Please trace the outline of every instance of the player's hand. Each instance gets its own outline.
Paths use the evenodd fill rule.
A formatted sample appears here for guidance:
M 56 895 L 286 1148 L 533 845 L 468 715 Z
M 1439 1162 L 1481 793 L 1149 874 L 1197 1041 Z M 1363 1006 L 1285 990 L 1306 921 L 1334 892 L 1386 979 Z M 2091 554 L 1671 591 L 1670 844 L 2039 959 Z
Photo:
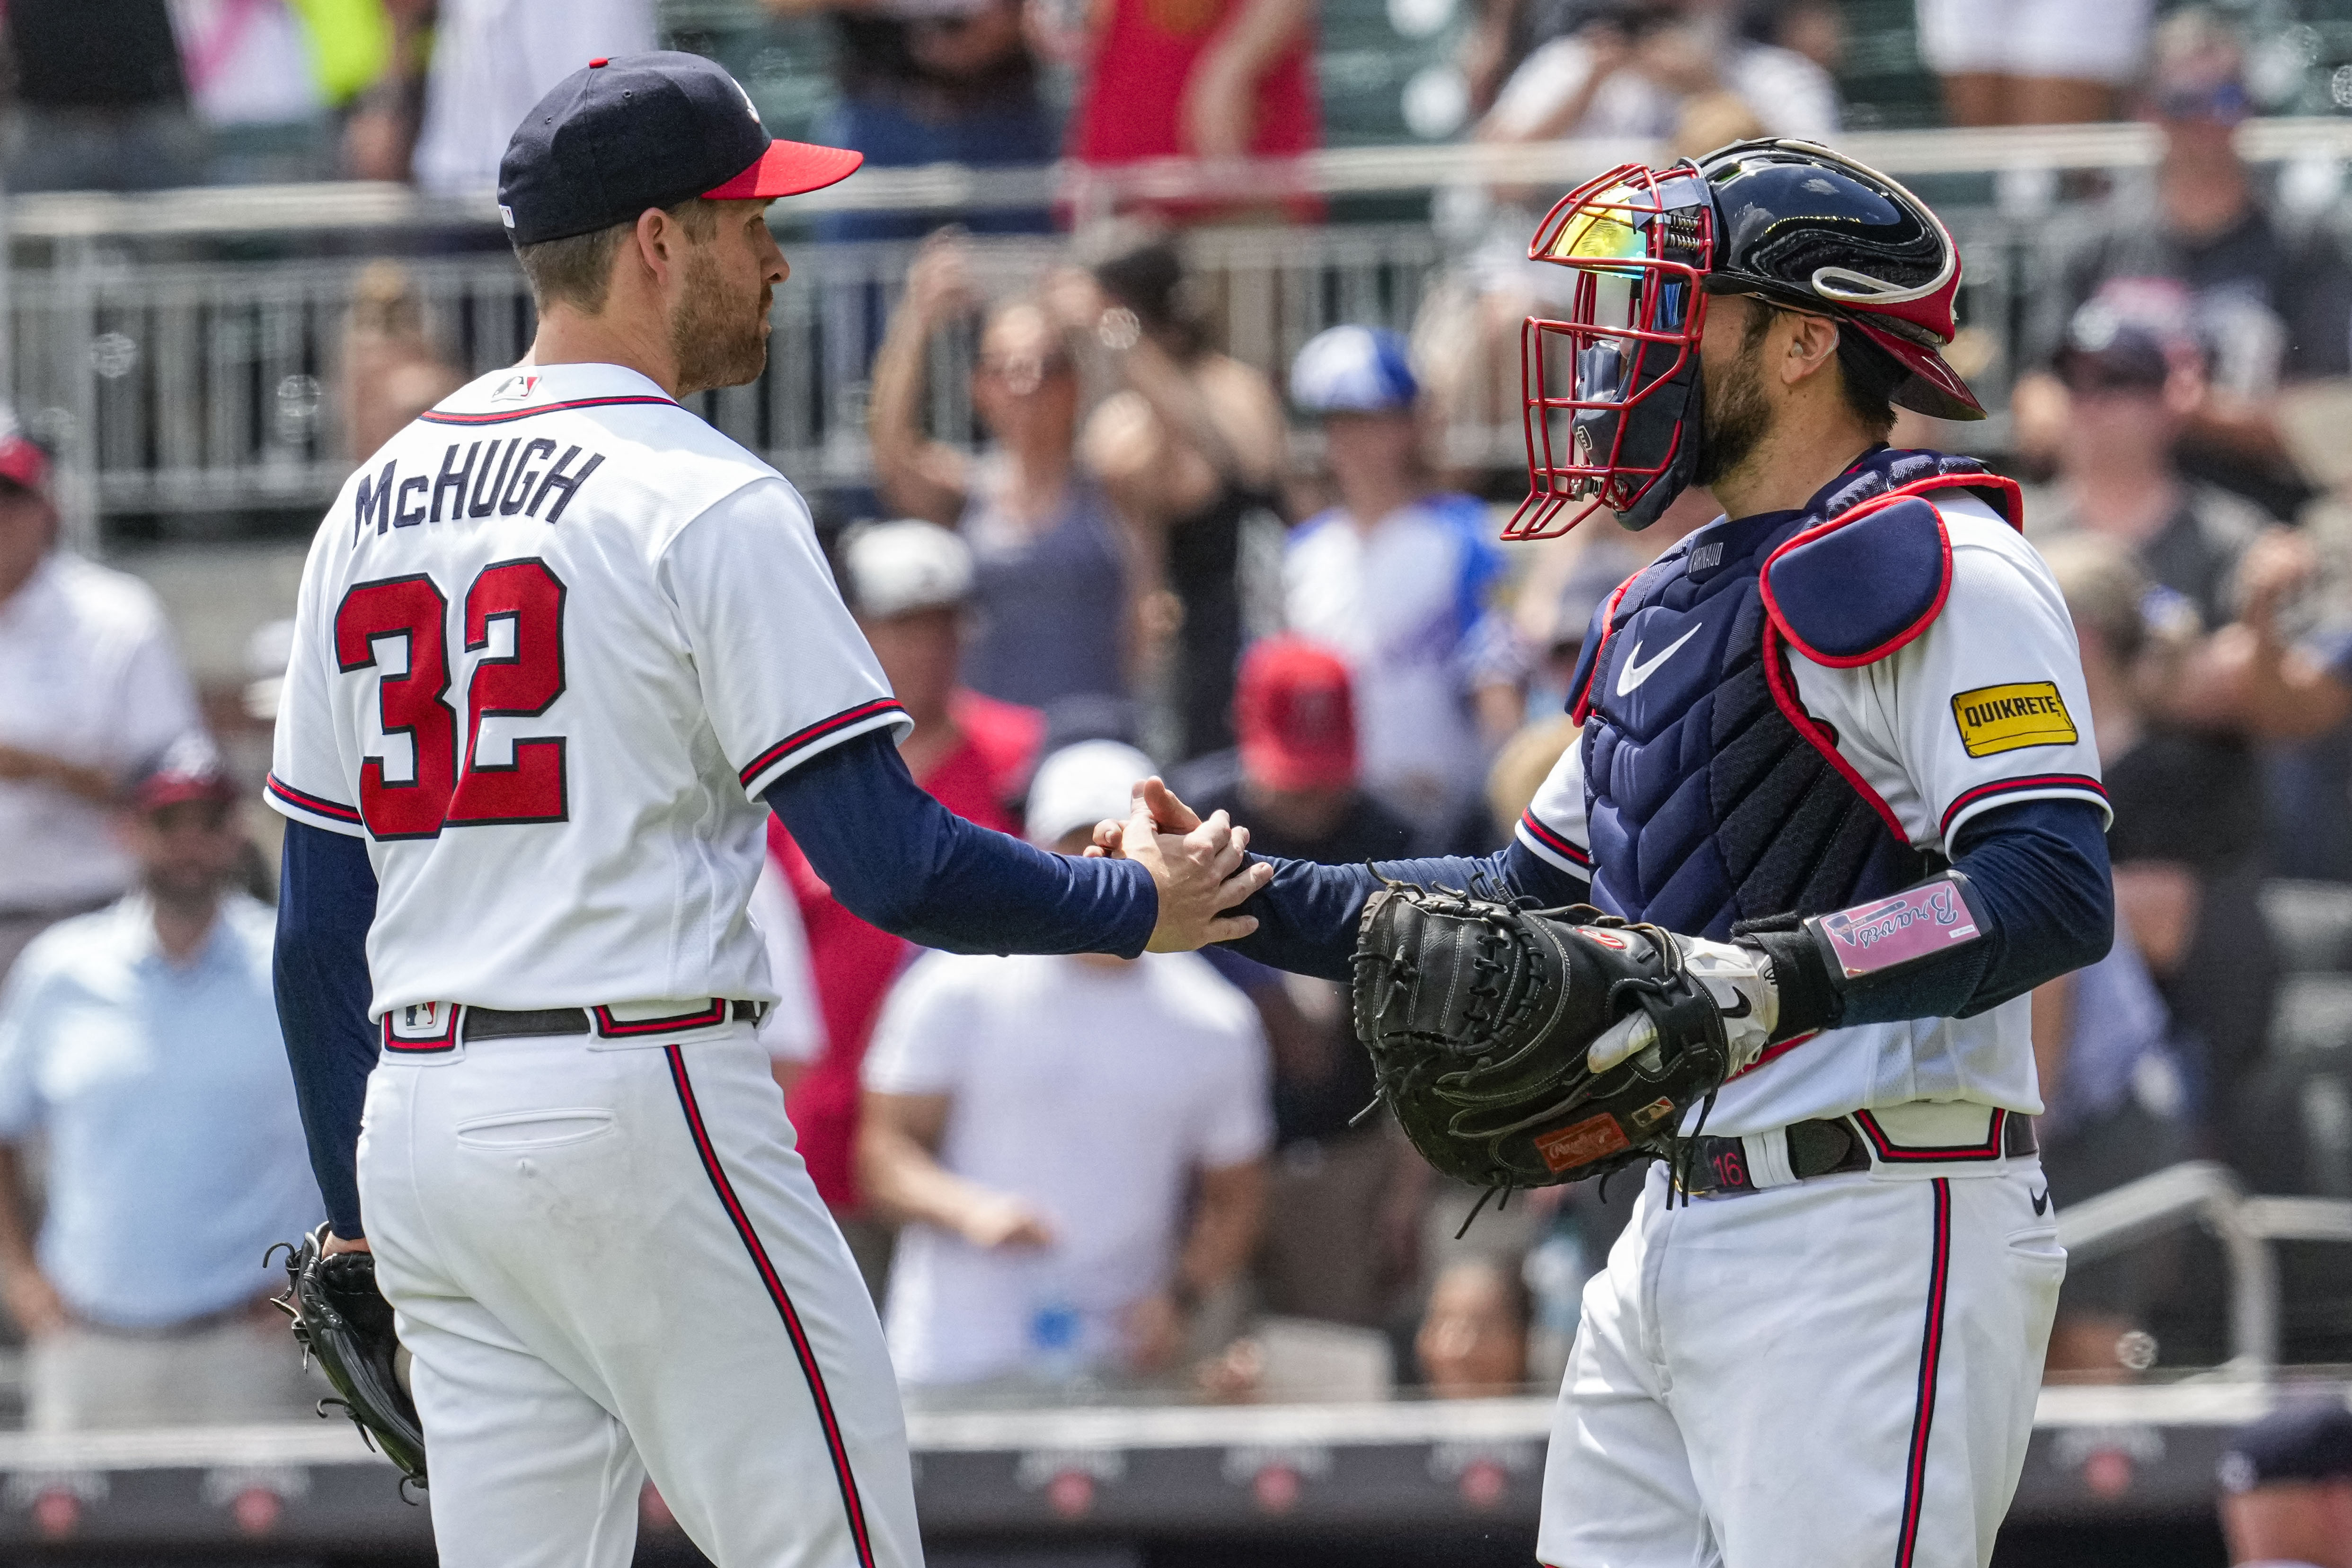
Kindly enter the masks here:
M 1758 948 L 1670 934 L 1667 939 L 1681 949 L 1683 968 L 1706 988 L 1724 1016 L 1727 1042 L 1735 1072 L 1755 1061 L 1769 1043 L 1780 1013 L 1779 994 L 1769 960 Z M 1638 1010 L 1619 1020 L 1589 1047 L 1587 1064 L 1593 1073 L 1604 1072 L 1647 1049 L 1658 1040 L 1658 1028 L 1647 1012 Z
M 1139 795 L 1160 833 L 1187 834 L 1202 826 L 1202 818 L 1170 790 L 1156 775 L 1137 785 Z M 1128 824 L 1119 819 L 1105 819 L 1095 829 L 1094 841 L 1085 852 L 1089 857 L 1120 858 Z
M 958 1228 L 967 1241 L 983 1249 L 1042 1247 L 1053 1245 L 1056 1237 L 1047 1221 L 1018 1199 L 1006 1194 L 992 1194 L 968 1207 Z
M 335 1236 L 330 1231 L 321 1248 L 322 1256 L 333 1256 L 343 1253 L 372 1253 L 372 1248 L 365 1237 L 348 1239 Z
M 1272 866 L 1247 860 L 1248 829 L 1234 827 L 1222 810 L 1183 833 L 1162 831 L 1150 805 L 1156 778 L 1136 787 L 1133 810 L 1119 838 L 1119 855 L 1147 866 L 1159 895 L 1158 919 L 1147 946 L 1152 952 L 1180 952 L 1246 936 L 1257 928 L 1255 917 L 1225 913 L 1264 888 L 1273 876 Z

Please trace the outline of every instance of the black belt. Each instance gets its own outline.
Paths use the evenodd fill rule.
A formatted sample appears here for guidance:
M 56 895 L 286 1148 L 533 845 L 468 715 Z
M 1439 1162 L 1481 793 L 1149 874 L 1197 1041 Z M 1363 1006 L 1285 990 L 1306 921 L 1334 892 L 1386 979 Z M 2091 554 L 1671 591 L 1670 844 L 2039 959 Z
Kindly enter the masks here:
M 1869 1149 L 1851 1121 L 1842 1119 L 1800 1121 L 1784 1128 L 1790 1172 L 1797 1181 L 1868 1170 L 1872 1163 Z M 1703 1196 L 1769 1190 L 1753 1182 L 1746 1143 L 1739 1137 L 1705 1136 L 1699 1138 L 1684 1188 L 1689 1195 Z M 2039 1152 L 2032 1118 L 2012 1112 L 2003 1115 L 2002 1154 L 2018 1157 Z M 1972 1154 L 1955 1152 L 1954 1161 L 1989 1157 L 1980 1151 Z M 1920 1151 L 1910 1151 L 1913 1159 L 1920 1159 Z
M 496 1038 L 572 1036 L 591 1033 L 591 1020 L 588 1009 L 577 1007 L 517 1011 L 503 1010 L 468 1005 L 462 1010 L 462 1037 L 468 1042 Z M 758 1023 L 766 1010 L 764 1004 L 735 999 L 729 1005 L 731 1021 Z

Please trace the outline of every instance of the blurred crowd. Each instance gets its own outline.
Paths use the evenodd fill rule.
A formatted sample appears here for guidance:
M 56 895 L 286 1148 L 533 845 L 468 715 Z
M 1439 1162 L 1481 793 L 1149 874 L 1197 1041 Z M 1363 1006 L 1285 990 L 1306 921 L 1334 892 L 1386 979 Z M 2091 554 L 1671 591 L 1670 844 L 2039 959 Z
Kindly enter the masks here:
M 625 55 L 667 42 L 711 48 L 715 26 L 757 53 L 759 83 L 795 121 L 777 129 L 864 151 L 871 166 L 1037 166 L 1065 157 L 1101 169 L 1172 156 L 1286 158 L 1324 145 L 1327 119 L 1360 120 L 1360 69 L 1319 69 L 1320 0 L 733 0 L 688 6 L 646 0 L 13 0 L 5 16 L 9 183 L 14 189 L 129 189 L 332 177 L 410 181 L 435 195 L 478 196 L 492 187 L 508 130 L 545 89 L 591 55 Z M 1400 53 L 1435 35 L 1453 41 L 1406 89 L 1400 111 L 1412 136 L 1516 143 L 1579 136 L 1656 138 L 1692 153 L 1747 134 L 1830 135 L 1850 120 L 1875 123 L 1886 110 L 1841 98 L 1854 28 L 1841 0 L 1427 0 L 1387 6 L 1386 33 Z M 2147 57 L 2158 0 L 1916 0 L 1906 31 L 1953 125 L 2093 121 L 2126 112 Z M 2246 102 L 2278 109 L 2310 95 L 2308 47 L 2266 52 Z M 828 237 L 912 237 L 919 221 L 886 213 L 839 213 L 828 219 Z M 1049 214 L 1014 209 L 974 215 L 982 230 L 1045 229 Z M 2278 0 L 2243 0 L 2235 7 L 2276 32 L 2296 19 Z M 1235 204 L 1203 195 L 1162 205 L 1178 217 L 1230 214 Z M 1361 26 L 1333 0 L 1332 27 L 1353 39 Z M 1868 48 L 1883 50 L 1890 18 L 1873 13 Z
M 1473 403 L 1517 412 L 1517 324 L 1549 286 L 1521 260 L 1536 192 L 1485 191 L 1454 217 L 1473 237 L 1405 333 L 1361 322 L 1316 334 L 1273 379 L 1226 351 L 1218 289 L 1185 270 L 1184 226 L 1233 214 L 1165 204 L 1076 235 L 1063 263 L 1003 286 L 978 266 L 970 230 L 1050 226 L 1052 214 L 996 213 L 923 240 L 887 313 L 863 407 L 875 478 L 825 528 L 837 581 L 908 713 L 910 772 L 958 814 L 1068 852 L 1151 771 L 1202 812 L 1228 809 L 1266 853 L 1339 862 L 1496 848 L 1576 731 L 1562 699 L 1592 614 L 1623 578 L 1717 510 L 1696 490 L 1641 535 L 1598 522 L 1542 546 L 1495 542 L 1513 479 L 1442 439 Z M 2054 287 L 2036 295 L 2000 452 L 2074 617 L 2110 795 L 2119 928 L 2111 957 L 2038 994 L 2033 1018 L 2052 1189 L 2070 1205 L 2191 1157 L 2226 1160 L 2255 1191 L 2352 1197 L 2351 1016 L 2311 1004 L 2352 957 L 2352 250 L 2332 224 L 2280 207 L 2231 135 L 2266 100 L 2257 54 L 2221 12 L 2112 0 L 1919 0 L 1919 47 L 1958 124 L 2143 116 L 2164 138 L 2150 187 L 2116 199 Z M 1634 1184 L 1540 1192 L 1479 1216 L 1378 1117 L 1342 987 L 1267 971 L 1231 954 L 996 959 L 924 954 L 850 915 L 779 826 L 754 908 L 784 1000 L 761 1025 L 805 1161 L 875 1291 L 902 1380 L 921 1399 L 1465 1394 L 1554 1381 Z M 47 1429 L 302 1409 L 317 1392 L 286 1371 L 261 1254 L 319 1219 L 269 994 L 269 844 L 234 752 L 269 721 L 284 639 L 259 638 L 252 689 L 200 703 L 157 600 L 137 580 L 61 550 L 47 454 L 13 430 L 0 443 L 0 1289 L 28 1349 L 27 1419 Z M 459 195 L 488 185 L 508 125 L 578 58 L 655 43 L 651 0 L 11 0 L 12 181 L 20 188 L 355 173 Z M 1090 6 L 772 0 L 824 13 L 836 42 L 830 136 L 887 165 L 1298 152 L 1318 144 L 1312 0 L 1110 0 Z M 1493 0 L 1465 41 L 1465 134 L 1490 141 L 1638 135 L 1695 152 L 1746 133 L 1835 134 L 1843 8 L 1827 1 Z M 2076 1268 L 2050 1353 L 2053 1375 L 2112 1380 L 2222 1357 L 2221 1274 L 2193 1238 Z M 357 457 L 457 384 L 396 269 L 364 276 L 340 356 L 345 432 Z M 2352 1360 L 2352 1269 L 2291 1268 L 2289 1354 Z M 913 237 L 909 218 L 842 213 L 832 237 Z M 940 423 L 942 366 L 965 382 L 972 428 Z M 1048 110 L 1047 67 L 1080 73 L 1066 125 Z M 1907 415 L 1896 445 L 1954 446 L 1961 434 Z

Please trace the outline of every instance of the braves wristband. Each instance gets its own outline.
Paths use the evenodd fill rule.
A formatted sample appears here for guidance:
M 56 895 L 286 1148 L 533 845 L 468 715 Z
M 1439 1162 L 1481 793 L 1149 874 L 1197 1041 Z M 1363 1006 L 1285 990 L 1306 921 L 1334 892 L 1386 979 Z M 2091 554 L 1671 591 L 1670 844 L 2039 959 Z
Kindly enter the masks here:
M 1950 871 L 1889 897 L 1801 921 L 1786 916 L 1734 928 L 1736 939 L 1763 951 L 1770 961 L 1780 1001 L 1775 1043 L 1843 1024 L 1952 1014 L 1965 1005 L 1981 977 L 1991 949 L 1984 940 L 1990 929 L 1965 873 Z
M 1801 927 L 1814 941 L 1834 979 L 1844 991 L 1911 973 L 1960 945 L 1981 942 L 1985 927 L 1969 902 L 1970 885 L 1965 874 L 1954 870 L 1885 899 L 1805 920 Z

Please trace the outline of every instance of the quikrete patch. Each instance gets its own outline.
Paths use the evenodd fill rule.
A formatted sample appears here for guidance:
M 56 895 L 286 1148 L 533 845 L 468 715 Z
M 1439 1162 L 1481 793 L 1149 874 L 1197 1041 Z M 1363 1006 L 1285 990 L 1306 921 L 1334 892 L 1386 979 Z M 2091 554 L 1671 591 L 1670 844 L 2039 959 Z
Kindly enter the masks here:
M 2079 739 L 2077 729 L 2054 682 L 2042 681 L 1997 685 L 1958 693 L 1950 701 L 1965 750 L 1971 757 L 1982 757 L 2021 748 L 2074 743 Z

